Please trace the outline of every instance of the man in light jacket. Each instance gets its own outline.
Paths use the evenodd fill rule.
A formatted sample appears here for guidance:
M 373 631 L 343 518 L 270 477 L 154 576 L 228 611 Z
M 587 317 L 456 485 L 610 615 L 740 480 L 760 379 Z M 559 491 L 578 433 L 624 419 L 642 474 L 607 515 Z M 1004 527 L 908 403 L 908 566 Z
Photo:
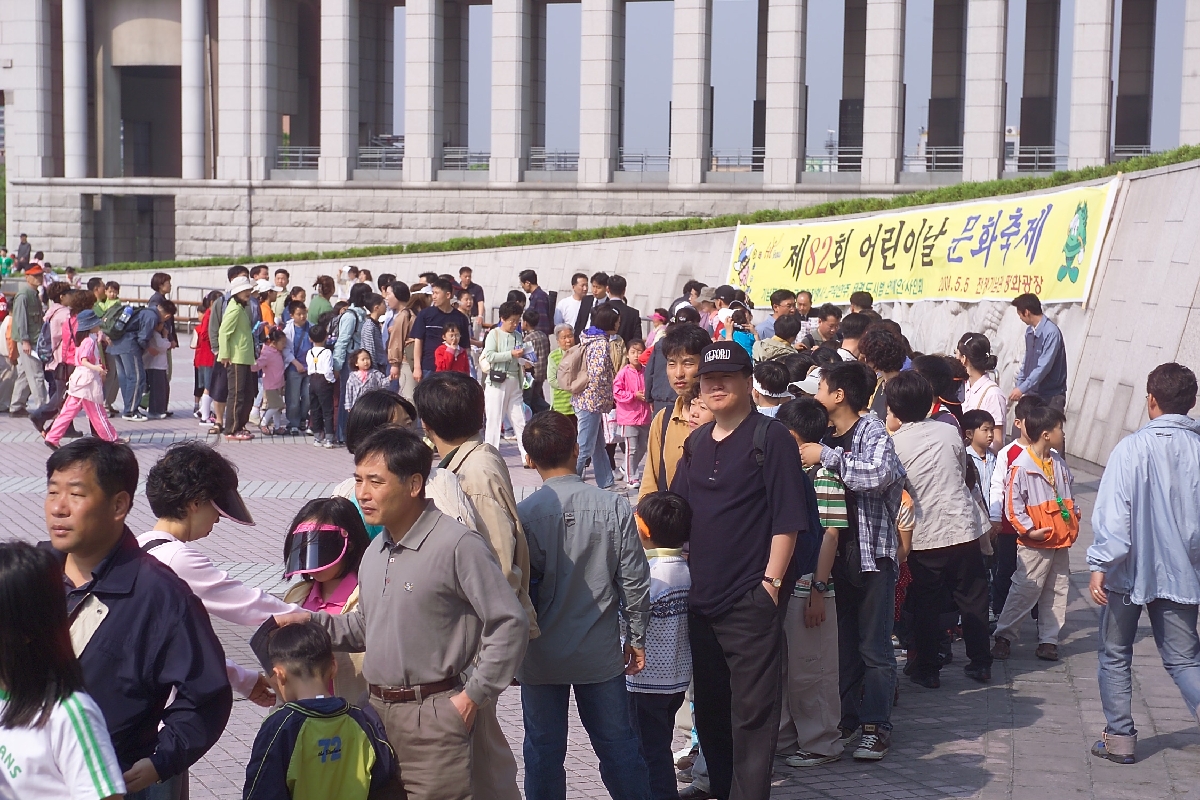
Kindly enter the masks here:
M 1115 445 L 1102 478 L 1092 519 L 1094 540 L 1086 555 L 1091 571 L 1090 596 L 1101 608 L 1099 628 L 1099 690 L 1107 725 L 1091 753 L 1121 764 L 1134 764 L 1137 734 L 1131 712 L 1133 647 L 1143 606 L 1148 612 L 1156 643 L 1166 668 L 1180 690 L 1192 716 L 1197 716 L 1200 699 L 1200 643 L 1197 632 L 1197 613 L 1200 602 L 1200 421 L 1187 417 L 1197 400 L 1197 380 L 1193 371 L 1175 362 L 1156 366 L 1147 379 L 1148 424 Z

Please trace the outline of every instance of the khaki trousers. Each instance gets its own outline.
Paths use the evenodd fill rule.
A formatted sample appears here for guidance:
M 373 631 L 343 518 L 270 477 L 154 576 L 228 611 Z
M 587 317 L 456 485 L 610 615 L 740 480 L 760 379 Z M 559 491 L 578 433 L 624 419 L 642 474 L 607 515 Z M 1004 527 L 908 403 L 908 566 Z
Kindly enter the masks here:
M 471 770 L 471 779 L 475 800 L 522 800 L 517 783 L 517 765 L 510 746 L 499 724 L 495 702 L 489 702 L 478 708 L 471 736 L 472 757 Z
M 421 702 L 386 703 L 372 695 L 370 704 L 380 716 L 397 760 L 398 772 L 388 791 L 372 793 L 372 798 L 406 798 L 410 800 L 468 800 L 472 799 L 471 770 L 472 755 L 471 739 L 459 714 L 449 699 L 458 689 L 426 697 Z
M 785 756 L 794 755 L 797 750 L 824 755 L 836 755 L 842 750 L 838 727 L 841 716 L 841 704 L 839 688 L 838 630 L 836 605 L 833 597 L 825 597 L 826 618 L 822 624 L 813 628 L 805 628 L 804 615 L 808 597 L 793 597 L 789 603 L 784 622 L 787 650 L 785 662 L 784 689 L 780 728 L 776 752 Z
M 1019 544 L 1017 554 L 1017 568 L 994 635 L 1015 642 L 1018 638 L 1021 624 L 1036 604 L 1038 608 L 1038 643 L 1057 644 L 1065 619 L 1070 578 L 1069 548 L 1047 549 L 1026 547 Z

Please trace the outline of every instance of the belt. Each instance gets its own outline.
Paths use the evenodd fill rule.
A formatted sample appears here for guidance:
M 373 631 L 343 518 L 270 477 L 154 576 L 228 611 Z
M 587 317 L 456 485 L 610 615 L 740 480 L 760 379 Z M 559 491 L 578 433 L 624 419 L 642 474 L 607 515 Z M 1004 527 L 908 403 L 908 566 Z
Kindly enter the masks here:
M 387 703 L 420 702 L 431 695 L 453 690 L 458 688 L 462 685 L 456 676 L 439 682 L 420 685 L 412 687 L 386 687 L 373 684 L 369 685 L 369 694 Z

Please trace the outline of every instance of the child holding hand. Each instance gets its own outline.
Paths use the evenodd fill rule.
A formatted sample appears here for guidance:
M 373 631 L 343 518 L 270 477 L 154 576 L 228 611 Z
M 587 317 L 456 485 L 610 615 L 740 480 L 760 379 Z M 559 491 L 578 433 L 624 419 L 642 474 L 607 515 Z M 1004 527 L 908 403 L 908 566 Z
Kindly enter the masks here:
M 82 410 L 86 413 L 94 434 L 107 441 L 116 441 L 118 436 L 104 408 L 104 379 L 107 373 L 101 347 L 107 340 L 100 328 L 102 320 L 93 310 L 85 310 L 76 317 L 76 357 L 77 365 L 68 382 L 67 395 L 62 408 L 45 437 L 45 443 L 52 449 L 57 449 L 62 438 L 74 417 Z
M 616 375 L 613 386 L 617 430 L 617 434 L 625 440 L 625 458 L 624 471 L 629 489 L 641 486 L 637 477 L 638 469 L 646 451 L 653 408 L 646 398 L 644 369 L 639 359 L 646 346 L 640 339 L 630 339 L 626 351 L 626 363 Z

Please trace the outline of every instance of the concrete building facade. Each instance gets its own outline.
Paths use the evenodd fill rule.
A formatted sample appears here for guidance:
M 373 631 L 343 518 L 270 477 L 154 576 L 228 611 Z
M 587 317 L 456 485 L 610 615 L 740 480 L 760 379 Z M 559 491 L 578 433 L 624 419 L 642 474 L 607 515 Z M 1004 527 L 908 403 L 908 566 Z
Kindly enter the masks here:
M 467 148 L 468 1 L 447 0 L 0 0 L 0 85 L 7 127 L 8 241 L 24 230 L 58 263 L 80 266 L 125 261 L 312 251 L 544 228 L 583 227 L 802 206 L 842 196 L 895 194 L 919 186 L 1105 163 L 1149 150 L 1157 0 L 1086 0 L 1065 21 L 1060 0 L 935 0 L 928 134 L 919 154 L 904 153 L 906 0 L 844 0 L 843 37 L 837 146 L 829 153 L 806 141 L 808 0 L 758 0 L 757 72 L 752 153 L 732 163 L 712 147 L 712 0 L 674 0 L 670 153 L 653 165 L 623 152 L 626 0 L 581 0 L 579 136 L 577 153 L 546 153 L 546 3 L 542 0 L 493 0 L 490 150 L 475 154 Z M 1180 141 L 1200 144 L 1200 0 L 1185 0 Z M 1026 3 L 1019 144 L 1005 146 L 1010 1 Z M 1070 120 L 1055 120 L 1059 30 L 1073 25 Z M 403 136 L 393 131 L 394 16 L 400 5 L 405 15 Z M 1055 139 L 1069 139 L 1069 152 L 1055 151 Z

